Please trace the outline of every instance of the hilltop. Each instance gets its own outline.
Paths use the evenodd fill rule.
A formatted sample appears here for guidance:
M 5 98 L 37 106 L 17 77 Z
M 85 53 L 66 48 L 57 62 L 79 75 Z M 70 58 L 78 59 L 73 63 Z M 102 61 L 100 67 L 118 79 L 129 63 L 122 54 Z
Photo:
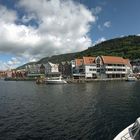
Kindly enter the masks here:
M 140 36 L 136 36 L 134 35 L 132 36 L 128 36 L 120 38 L 117 38 L 109 40 L 106 41 L 89 48 L 86 50 L 79 53 L 77 54 L 80 56 L 85 55 L 94 56 L 103 55 L 120 56 L 126 58 L 132 59 L 136 59 L 140 57 Z
M 124 58 L 128 58 L 132 60 L 135 59 L 140 58 L 140 36 L 132 35 L 131 36 L 127 36 L 119 38 L 111 39 L 95 45 L 96 46 L 90 47 L 86 50 L 80 52 L 65 54 L 56 55 L 49 57 L 45 57 L 40 60 L 37 62 L 35 63 L 45 63 L 49 61 L 53 63 L 58 63 L 64 61 L 68 61 L 72 60 L 76 58 L 82 58 L 84 56 L 92 56 L 105 55 L 116 56 L 120 56 Z M 28 63 L 24 65 L 17 68 L 17 69 L 24 68 Z

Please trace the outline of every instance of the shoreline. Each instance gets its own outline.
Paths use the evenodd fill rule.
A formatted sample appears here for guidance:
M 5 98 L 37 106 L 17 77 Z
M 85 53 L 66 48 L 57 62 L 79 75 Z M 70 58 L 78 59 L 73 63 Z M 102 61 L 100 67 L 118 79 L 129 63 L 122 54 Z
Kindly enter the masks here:
M 126 81 L 126 78 L 108 78 L 104 79 L 70 79 L 66 80 L 68 84 L 69 83 L 88 83 L 95 82 L 108 81 Z
M 113 78 L 99 79 L 76 79 L 70 78 L 72 79 L 65 79 L 69 85 L 69 83 L 88 83 L 93 82 L 108 81 L 126 81 L 126 78 Z M 6 78 L 3 80 L 8 81 L 35 81 L 38 79 L 34 78 Z
M 8 81 L 36 81 L 36 79 L 34 78 L 6 78 L 3 80 Z

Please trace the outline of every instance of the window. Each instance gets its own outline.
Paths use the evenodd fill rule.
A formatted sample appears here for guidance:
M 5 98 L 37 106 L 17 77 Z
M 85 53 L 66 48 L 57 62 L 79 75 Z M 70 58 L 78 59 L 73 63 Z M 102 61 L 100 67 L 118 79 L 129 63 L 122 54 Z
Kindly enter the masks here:
M 98 57 L 97 62 L 99 65 L 100 63 L 100 59 Z
M 113 71 L 113 69 L 107 69 L 107 71 Z
M 97 67 L 100 67 L 100 64 L 97 64 Z
M 126 66 L 123 64 L 117 64 L 117 66 Z
M 112 64 L 108 64 L 108 66 L 112 66 Z
M 117 71 L 125 71 L 122 69 L 117 69 Z
M 94 69 L 90 68 L 89 71 L 96 71 L 96 69 Z
M 100 67 L 100 58 L 97 58 L 96 63 L 97 63 L 97 67 Z

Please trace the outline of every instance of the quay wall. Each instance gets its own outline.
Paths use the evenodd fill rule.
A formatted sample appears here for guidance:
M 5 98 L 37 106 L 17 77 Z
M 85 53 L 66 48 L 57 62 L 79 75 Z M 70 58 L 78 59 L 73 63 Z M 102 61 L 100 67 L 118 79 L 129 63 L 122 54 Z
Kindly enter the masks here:
M 68 84 L 69 83 L 84 83 L 95 82 L 100 81 L 98 82 L 103 81 L 124 81 L 127 79 L 125 78 L 107 78 L 105 79 L 68 79 L 66 80 Z

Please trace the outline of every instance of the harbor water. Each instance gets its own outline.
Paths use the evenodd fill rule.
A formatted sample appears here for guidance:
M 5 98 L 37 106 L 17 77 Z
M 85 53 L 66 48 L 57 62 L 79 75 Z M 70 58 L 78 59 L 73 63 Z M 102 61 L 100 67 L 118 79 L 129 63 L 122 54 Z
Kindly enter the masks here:
M 36 85 L 36 83 L 31 81 L 5 81 L 1 80 L 0 83 L 0 140 L 111 140 L 123 129 L 135 121 L 136 118 L 140 116 L 140 81 L 133 82 L 117 81 L 109 81 L 75 84 L 53 85 Z

